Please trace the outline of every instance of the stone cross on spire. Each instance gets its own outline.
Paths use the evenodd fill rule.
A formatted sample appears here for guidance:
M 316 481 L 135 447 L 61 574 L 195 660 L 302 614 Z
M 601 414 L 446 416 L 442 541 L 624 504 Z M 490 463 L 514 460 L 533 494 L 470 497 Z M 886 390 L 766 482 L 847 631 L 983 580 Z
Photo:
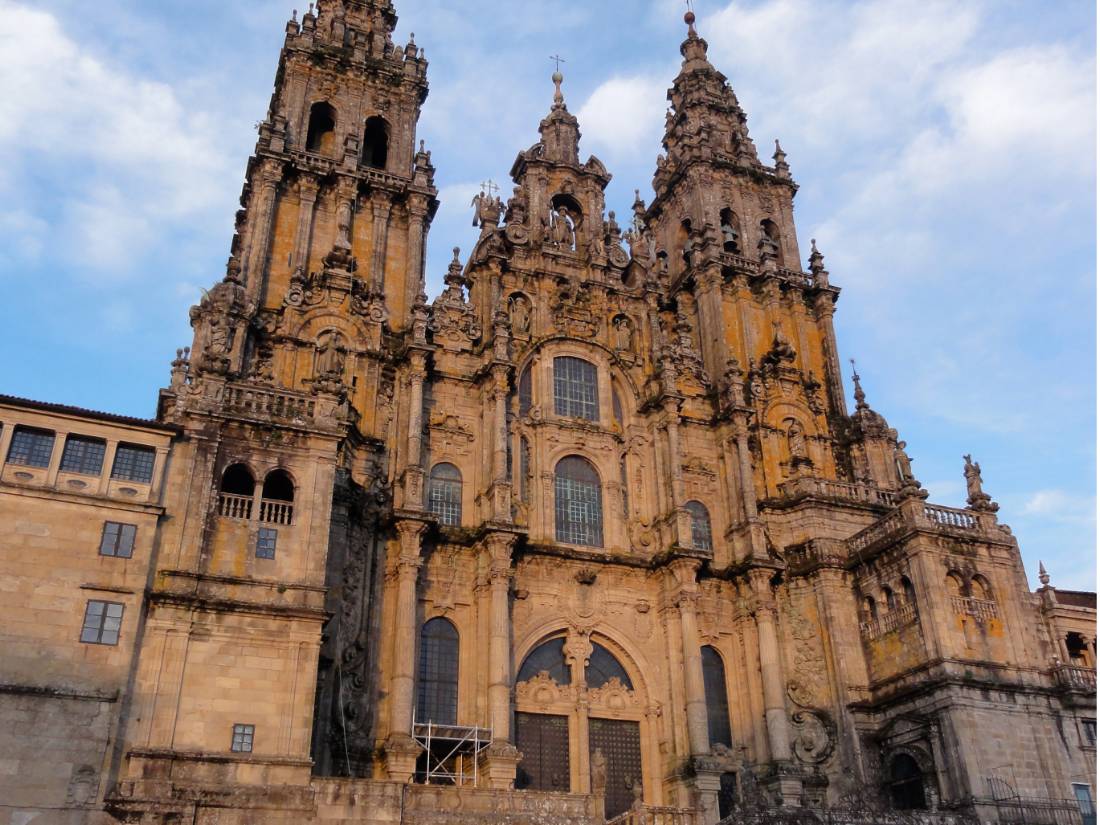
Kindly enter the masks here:
M 854 395 L 855 397 L 857 410 L 862 410 L 870 408 L 866 401 L 866 396 L 863 390 L 860 382 L 861 380 L 856 367 L 855 359 L 849 359 L 853 369 L 852 378 L 855 390 Z
M 552 80 L 555 84 L 554 105 L 553 109 L 564 107 L 564 97 L 561 89 L 561 85 L 564 79 L 560 69 L 561 64 L 566 61 L 557 54 L 548 58 L 555 62 L 555 71 L 552 76 Z

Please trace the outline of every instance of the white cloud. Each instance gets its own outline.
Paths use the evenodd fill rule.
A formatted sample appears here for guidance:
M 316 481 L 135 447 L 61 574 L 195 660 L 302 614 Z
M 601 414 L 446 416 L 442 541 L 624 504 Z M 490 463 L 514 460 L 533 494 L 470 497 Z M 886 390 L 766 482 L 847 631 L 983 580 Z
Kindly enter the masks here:
M 0 55 L 0 85 L 10 92 L 0 97 L 0 164 L 10 170 L 1 183 L 9 194 L 20 184 L 19 174 L 53 175 L 61 183 L 31 207 L 30 220 L 57 222 L 58 213 L 65 215 L 50 242 L 68 251 L 74 266 L 103 278 L 117 277 L 135 264 L 135 253 L 188 218 L 210 219 L 211 207 L 225 202 L 239 180 L 229 162 L 235 145 L 216 126 L 216 117 L 187 109 L 170 86 L 150 81 L 99 60 L 66 35 L 54 15 L 8 0 L 0 0 L 0 14 L 18 36 L 8 38 Z
M 1096 522 L 1096 497 L 1077 494 L 1058 489 L 1044 489 L 1032 493 L 1023 506 L 1023 515 L 1054 521 L 1058 523 L 1080 525 L 1090 525 Z
M 612 160 L 621 156 L 656 154 L 661 135 L 661 113 L 666 106 L 665 97 L 668 81 L 649 76 L 616 76 L 604 82 L 594 90 L 577 113 L 585 139 L 589 140 L 594 152 Z

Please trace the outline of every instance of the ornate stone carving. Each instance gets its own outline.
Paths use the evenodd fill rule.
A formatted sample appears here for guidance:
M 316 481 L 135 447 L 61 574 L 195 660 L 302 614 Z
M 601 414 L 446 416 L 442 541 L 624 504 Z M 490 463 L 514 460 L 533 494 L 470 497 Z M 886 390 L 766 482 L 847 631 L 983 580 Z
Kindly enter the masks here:
M 799 761 L 809 765 L 818 765 L 826 762 L 835 750 L 836 742 L 835 726 L 823 711 L 807 710 L 794 712 L 791 717 L 791 725 L 795 735 L 792 744 L 792 750 Z

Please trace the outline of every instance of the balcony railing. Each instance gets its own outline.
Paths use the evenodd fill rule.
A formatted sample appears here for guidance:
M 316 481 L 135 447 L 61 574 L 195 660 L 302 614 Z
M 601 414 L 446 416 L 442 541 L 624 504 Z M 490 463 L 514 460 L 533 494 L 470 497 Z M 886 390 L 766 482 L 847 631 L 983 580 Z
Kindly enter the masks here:
M 284 421 L 303 421 L 312 419 L 315 413 L 316 400 L 308 396 L 247 385 L 238 385 L 230 384 L 225 391 L 225 408 L 231 411 Z
M 881 490 L 873 486 L 809 477 L 801 477 L 782 483 L 779 488 L 785 498 L 792 499 L 802 497 L 811 496 L 892 507 L 897 504 L 897 494 L 891 491 Z
M 917 507 L 913 510 L 911 501 L 902 502 L 893 512 L 886 515 L 878 521 L 848 539 L 849 548 L 853 552 L 858 553 L 891 535 L 907 528 L 914 529 L 978 532 L 982 531 L 982 525 L 974 514 L 965 510 L 917 502 Z
M 1054 669 L 1055 678 L 1060 686 L 1069 690 L 1075 690 L 1085 692 L 1095 692 L 1097 683 L 1097 673 L 1095 669 L 1070 665 L 1061 665 Z
M 929 504 L 925 504 L 923 509 L 925 518 L 938 525 L 967 530 L 977 530 L 979 526 L 978 521 L 975 516 L 964 510 Z
M 606 825 L 701 825 L 701 820 L 695 810 L 666 806 L 636 805 L 629 810 L 611 819 L 607 820 Z
M 952 605 L 956 614 L 971 616 L 979 620 L 988 620 L 998 618 L 998 607 L 995 601 L 962 596 L 952 596 Z
M 904 603 L 881 615 L 877 619 L 861 622 L 861 631 L 865 637 L 873 639 L 877 638 L 913 623 L 917 620 L 917 614 L 915 606 L 910 603 Z
M 260 521 L 266 523 L 284 525 L 291 525 L 293 518 L 293 502 L 262 499 L 260 503 Z
M 218 514 L 223 517 L 244 520 L 251 520 L 253 497 L 227 493 L 219 493 L 218 504 Z

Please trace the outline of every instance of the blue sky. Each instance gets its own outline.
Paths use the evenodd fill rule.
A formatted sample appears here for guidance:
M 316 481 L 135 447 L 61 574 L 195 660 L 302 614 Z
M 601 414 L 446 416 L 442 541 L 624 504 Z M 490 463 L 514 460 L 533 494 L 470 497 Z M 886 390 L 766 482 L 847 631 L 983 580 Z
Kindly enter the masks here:
M 843 358 L 856 357 L 870 401 L 908 441 L 916 473 L 938 503 L 963 505 L 962 455 L 973 453 L 1021 544 L 1031 581 L 1042 557 L 1059 587 L 1095 588 L 1096 24 L 1092 0 L 697 0 L 700 33 L 710 41 L 712 61 L 731 79 L 762 152 L 779 136 L 800 187 L 795 209 L 804 256 L 814 236 L 843 295 L 836 320 Z M 0 192 L 0 392 L 137 415 L 150 416 L 176 347 L 191 343 L 186 308 L 222 273 L 246 159 L 265 111 L 291 0 L 0 0 L 7 35 L 0 57 Z M 599 155 L 614 175 L 607 202 L 624 219 L 637 187 L 649 194 L 668 85 L 678 69 L 683 4 L 672 0 L 637 2 L 398 0 L 400 43 L 413 31 L 429 57 L 432 88 L 419 128 L 437 166 L 442 205 L 430 238 L 430 293 L 438 293 L 451 247 L 476 241 L 468 205 L 478 182 L 490 177 L 503 184 L 517 151 L 530 145 L 551 101 L 551 53 L 565 56 L 565 95 L 583 130 L 582 151 Z

